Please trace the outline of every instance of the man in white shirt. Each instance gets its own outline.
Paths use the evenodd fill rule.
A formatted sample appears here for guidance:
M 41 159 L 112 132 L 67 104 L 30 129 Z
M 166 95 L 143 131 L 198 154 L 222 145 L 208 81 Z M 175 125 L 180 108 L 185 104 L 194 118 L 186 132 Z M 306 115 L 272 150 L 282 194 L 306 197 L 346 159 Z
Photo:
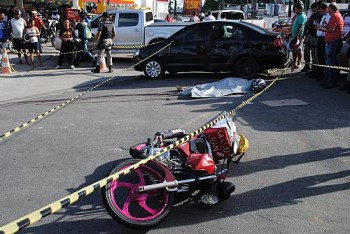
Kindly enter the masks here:
M 25 21 L 21 16 L 21 11 L 19 10 L 15 10 L 15 17 L 10 20 L 9 23 L 9 35 L 12 40 L 14 49 L 17 51 L 19 62 L 21 65 L 23 63 L 22 58 L 22 54 L 23 52 L 26 62 L 26 64 L 29 64 L 25 46 L 24 39 L 25 30 L 27 25 Z
M 217 19 L 212 15 L 211 11 L 208 11 L 206 17 L 205 16 L 204 21 L 213 21 Z

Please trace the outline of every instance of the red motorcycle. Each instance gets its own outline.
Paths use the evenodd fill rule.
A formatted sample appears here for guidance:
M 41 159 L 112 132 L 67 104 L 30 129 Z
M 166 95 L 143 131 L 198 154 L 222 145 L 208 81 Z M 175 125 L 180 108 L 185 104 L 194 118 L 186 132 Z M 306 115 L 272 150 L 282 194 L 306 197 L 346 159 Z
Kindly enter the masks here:
M 235 189 L 234 185 L 230 182 L 225 181 L 228 170 L 232 162 L 238 164 L 248 148 L 249 142 L 244 136 L 237 133 L 234 122 L 227 118 L 218 122 L 212 127 L 188 141 L 162 154 L 155 160 L 151 160 L 117 179 L 109 182 L 102 190 L 102 198 L 107 211 L 116 221 L 125 226 L 136 229 L 149 229 L 161 223 L 169 214 L 174 204 L 190 199 L 198 201 L 208 205 L 212 205 L 227 200 Z M 156 153 L 163 148 L 186 136 L 185 132 L 180 129 L 176 129 L 156 133 L 153 140 L 149 139 L 145 142 L 132 146 L 129 151 L 133 159 L 128 159 L 117 165 L 107 174 L 110 175 L 127 168 L 145 158 Z

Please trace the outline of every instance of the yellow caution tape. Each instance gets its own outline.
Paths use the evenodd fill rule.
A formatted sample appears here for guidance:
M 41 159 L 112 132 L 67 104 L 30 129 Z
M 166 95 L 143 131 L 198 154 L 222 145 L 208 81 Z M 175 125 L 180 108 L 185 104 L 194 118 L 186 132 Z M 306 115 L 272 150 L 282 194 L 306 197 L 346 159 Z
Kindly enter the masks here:
M 132 170 L 137 169 L 141 165 L 145 164 L 151 160 L 153 160 L 164 153 L 169 151 L 174 148 L 188 141 L 195 136 L 203 132 L 207 129 L 211 127 L 219 121 L 231 115 L 235 112 L 243 107 L 248 104 L 262 94 L 267 90 L 279 79 L 281 75 L 277 77 L 263 90 L 242 103 L 232 110 L 222 115 L 201 127 L 195 131 L 164 148 L 155 154 L 148 157 L 148 158 L 141 160 L 137 163 L 116 173 L 109 176 L 83 188 L 44 207 L 27 215 L 8 224 L 0 228 L 0 233 L 7 234 L 14 233 L 38 221 L 39 221 L 45 217 L 54 213 L 66 206 L 71 204 L 90 194 L 114 180 L 118 179 L 120 175 L 126 175 Z

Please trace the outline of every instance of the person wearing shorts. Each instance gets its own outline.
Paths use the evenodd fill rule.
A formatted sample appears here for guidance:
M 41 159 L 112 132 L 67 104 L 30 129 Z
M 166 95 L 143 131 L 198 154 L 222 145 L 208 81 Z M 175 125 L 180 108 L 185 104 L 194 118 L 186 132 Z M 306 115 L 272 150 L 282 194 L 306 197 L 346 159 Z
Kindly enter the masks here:
M 26 32 L 25 36 L 27 39 L 28 40 L 27 45 L 28 50 L 30 54 L 30 61 L 32 66 L 34 66 L 34 52 L 36 53 L 40 66 L 41 64 L 41 59 L 39 47 L 40 47 L 39 42 L 40 33 L 38 28 L 34 26 L 34 21 L 33 19 L 29 19 L 28 22 L 28 29 L 27 27 Z
M 300 68 L 300 66 L 302 55 L 301 51 L 303 40 L 302 42 L 303 38 L 305 23 L 307 22 L 307 18 L 304 12 L 303 11 L 303 5 L 299 4 L 295 4 L 294 9 L 296 16 L 292 26 L 292 36 L 291 40 L 290 45 L 292 52 L 293 61 L 292 62 L 292 68 L 297 69 L 295 68 Z
M 9 23 L 9 34 L 12 38 L 13 46 L 14 50 L 18 53 L 19 63 L 22 64 L 22 55 L 23 53 L 27 64 L 29 64 L 28 61 L 28 57 L 26 53 L 26 50 L 24 41 L 23 37 L 25 32 L 25 27 L 27 26 L 25 21 L 21 16 L 21 11 L 16 9 L 15 13 L 15 17 L 10 20 Z

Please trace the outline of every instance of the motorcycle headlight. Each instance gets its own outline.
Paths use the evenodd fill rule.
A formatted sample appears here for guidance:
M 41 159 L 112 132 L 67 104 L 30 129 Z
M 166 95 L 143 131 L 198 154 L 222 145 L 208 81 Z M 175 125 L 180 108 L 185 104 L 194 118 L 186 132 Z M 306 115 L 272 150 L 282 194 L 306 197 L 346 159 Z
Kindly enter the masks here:
M 135 51 L 134 56 L 135 57 L 139 55 L 140 50 L 139 49 Z

